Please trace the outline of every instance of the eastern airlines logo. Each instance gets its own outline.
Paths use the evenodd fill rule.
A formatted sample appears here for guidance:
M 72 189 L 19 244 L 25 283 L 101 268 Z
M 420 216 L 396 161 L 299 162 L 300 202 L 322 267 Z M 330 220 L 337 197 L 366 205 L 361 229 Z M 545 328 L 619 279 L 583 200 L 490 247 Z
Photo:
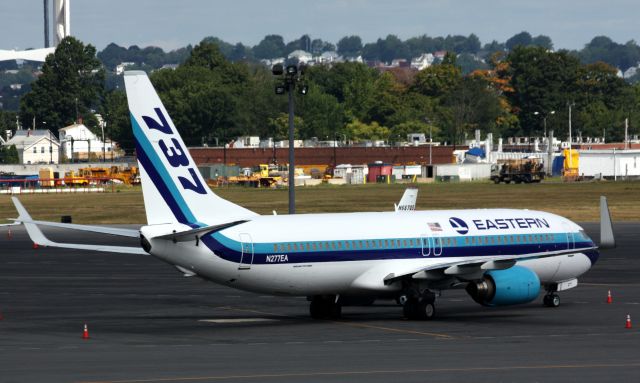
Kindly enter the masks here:
M 469 230 L 468 225 L 462 219 L 454 217 L 451 217 L 449 220 L 450 224 L 454 230 L 458 233 L 462 235 L 467 234 Z
M 475 219 L 471 221 L 476 230 L 482 231 L 495 229 L 499 230 L 518 229 L 550 228 L 550 224 L 546 219 L 536 218 L 500 218 L 496 219 Z M 469 233 L 469 225 L 463 220 L 456 217 L 451 217 L 449 220 L 451 227 L 458 233 L 462 235 Z

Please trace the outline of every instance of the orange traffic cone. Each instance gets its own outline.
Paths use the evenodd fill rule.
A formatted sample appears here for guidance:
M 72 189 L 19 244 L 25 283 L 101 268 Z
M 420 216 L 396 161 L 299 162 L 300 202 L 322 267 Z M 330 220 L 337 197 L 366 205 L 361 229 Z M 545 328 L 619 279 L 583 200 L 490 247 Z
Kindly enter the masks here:
M 612 299 L 611 292 L 612 291 L 608 290 L 607 300 L 607 304 L 611 304 L 612 303 Z
M 631 318 L 629 314 L 628 313 L 626 320 L 625 328 L 627 329 L 631 329 L 632 327 Z
M 33 245 L 33 249 L 38 249 L 39 245 L 38 244 L 34 242 Z
M 85 340 L 90 338 L 89 335 L 87 324 L 84 324 L 84 328 L 82 336 L 82 339 L 86 339 Z
M 7 239 L 12 239 L 12 232 L 10 226 L 8 228 L 7 235 Z

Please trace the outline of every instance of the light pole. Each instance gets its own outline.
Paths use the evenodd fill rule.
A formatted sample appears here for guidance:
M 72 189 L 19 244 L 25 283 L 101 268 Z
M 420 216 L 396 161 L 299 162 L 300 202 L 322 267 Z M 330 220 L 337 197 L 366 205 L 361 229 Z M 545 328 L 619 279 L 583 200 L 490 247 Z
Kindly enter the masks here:
M 104 129 L 106 122 L 104 121 L 100 124 L 102 133 L 103 151 L 103 163 L 107 162 L 106 161 L 106 145 Z
M 303 82 L 304 66 L 288 65 L 285 70 L 282 64 L 277 64 L 272 67 L 272 75 L 281 77 L 282 82 L 275 87 L 275 92 L 278 96 L 288 92 L 288 122 L 289 144 L 289 174 L 288 178 L 289 194 L 289 214 L 295 214 L 295 173 L 294 138 L 294 91 L 297 83 L 300 83 L 299 92 L 302 96 L 308 94 L 308 86 Z
M 569 156 L 569 167 L 573 169 L 572 158 L 572 108 L 575 104 L 573 101 L 572 102 L 568 102 L 568 138 L 569 144 L 568 142 Z
M 548 115 L 552 115 L 555 114 L 555 110 L 553 110 L 549 112 L 541 112 L 535 111 L 533 114 L 537 116 L 540 115 L 542 116 L 543 120 L 544 133 L 543 136 L 546 137 L 547 135 L 547 123 L 546 123 Z

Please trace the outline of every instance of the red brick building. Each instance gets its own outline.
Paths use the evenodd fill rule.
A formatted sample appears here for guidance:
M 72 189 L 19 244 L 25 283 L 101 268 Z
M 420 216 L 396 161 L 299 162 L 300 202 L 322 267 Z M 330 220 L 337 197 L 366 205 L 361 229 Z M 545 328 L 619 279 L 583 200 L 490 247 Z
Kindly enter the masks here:
M 429 164 L 429 146 L 409 146 L 405 147 L 345 147 L 295 148 L 295 160 L 297 165 L 310 165 L 361 164 L 366 164 L 378 161 L 393 164 Z M 189 148 L 190 152 L 197 165 L 212 164 L 224 164 L 226 151 L 226 165 L 234 164 L 244 168 L 272 162 L 274 155 L 278 164 L 288 164 L 288 148 L 270 148 L 230 148 L 226 149 L 220 148 Z M 431 164 L 439 164 L 452 163 L 454 146 L 433 146 L 431 153 Z

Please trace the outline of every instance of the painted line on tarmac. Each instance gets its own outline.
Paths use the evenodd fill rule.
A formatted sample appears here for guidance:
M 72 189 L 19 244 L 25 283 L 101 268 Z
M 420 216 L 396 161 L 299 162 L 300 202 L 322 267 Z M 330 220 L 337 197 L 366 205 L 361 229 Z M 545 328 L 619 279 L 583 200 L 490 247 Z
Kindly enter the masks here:
M 330 322 L 335 323 L 353 327 L 380 330 L 388 332 L 400 333 L 433 337 L 440 339 L 456 339 L 456 337 L 446 334 L 441 333 L 425 332 L 413 330 L 403 329 L 390 327 L 371 325 L 366 324 L 349 322 L 341 321 L 332 321 Z
M 215 323 L 220 324 L 246 323 L 263 322 L 275 322 L 279 319 L 259 318 L 229 318 L 227 319 L 202 319 L 197 322 Z
M 399 369 L 359 371 L 360 370 L 348 371 L 320 372 L 275 373 L 232 375 L 190 376 L 186 376 L 166 378 L 148 378 L 117 380 L 87 381 L 82 381 L 78 383 L 135 383 L 158 382 L 195 381 L 218 380 L 265 379 L 284 378 L 299 378 L 332 377 L 365 376 L 395 374 L 393 375 L 412 373 L 454 373 L 519 371 L 553 369 L 598 369 L 621 368 L 640 368 L 640 363 L 613 363 L 609 364 L 572 364 L 515 366 L 489 367 L 449 368 L 411 369 Z

